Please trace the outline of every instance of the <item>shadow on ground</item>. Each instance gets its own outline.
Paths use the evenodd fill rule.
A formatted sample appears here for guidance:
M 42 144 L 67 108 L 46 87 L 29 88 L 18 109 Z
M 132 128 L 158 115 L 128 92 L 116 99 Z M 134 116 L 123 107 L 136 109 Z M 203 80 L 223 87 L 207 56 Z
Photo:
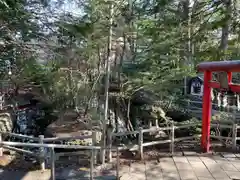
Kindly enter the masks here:
M 120 177 L 122 176 L 121 180 L 125 180 L 124 177 L 129 176 L 128 179 L 136 179 L 141 180 L 152 179 L 150 180 L 159 179 L 162 169 L 158 165 L 166 156 L 171 158 L 171 154 L 169 152 L 169 146 L 162 146 L 154 146 L 144 149 L 144 160 L 139 161 L 137 157 L 132 154 L 128 154 L 121 153 L 120 160 L 120 164 L 121 168 Z M 1 166 L 0 173 L 0 180 L 51 180 L 51 174 L 49 169 L 43 172 L 39 171 L 39 164 L 29 161 L 23 160 L 22 155 L 16 156 L 18 157 L 14 159 L 10 159 L 10 156 L 5 154 L 4 156 L 0 157 Z M 83 163 L 74 163 L 70 160 L 66 159 L 61 160 L 63 161 L 56 161 L 56 180 L 86 180 L 90 178 L 89 169 L 89 165 L 84 166 Z M 188 141 L 190 142 L 182 142 L 178 144 L 175 144 L 174 156 L 184 156 L 188 157 L 193 156 L 207 156 L 211 157 L 213 154 L 217 154 L 219 152 L 232 152 L 230 148 L 227 148 L 219 146 L 213 147 L 213 152 L 209 154 L 202 153 L 198 143 Z M 95 170 L 94 179 L 97 180 L 116 180 L 116 161 L 108 168 Z M 177 180 L 176 173 L 170 172 L 165 175 L 167 179 Z M 73 159 L 77 162 L 76 158 Z M 149 170 L 150 167 L 153 170 Z
M 12 156 L 4 154 L 4 156 L 0 157 L 0 180 L 51 180 L 51 174 L 50 167 L 46 167 L 47 170 L 43 171 L 39 170 L 41 166 L 37 163 L 32 162 L 34 161 L 27 161 L 23 159 L 23 156 L 19 155 L 18 154 L 16 158 L 11 158 Z M 65 164 L 60 161 L 56 161 L 55 166 L 56 167 L 55 172 L 56 180 L 85 180 L 89 180 L 90 178 L 89 168 L 88 164 L 87 166 L 82 164 L 76 164 L 68 160 L 65 160 Z M 93 176 L 95 180 L 116 180 L 116 171 L 108 170 L 104 170 L 100 172 L 102 173 L 95 172 Z

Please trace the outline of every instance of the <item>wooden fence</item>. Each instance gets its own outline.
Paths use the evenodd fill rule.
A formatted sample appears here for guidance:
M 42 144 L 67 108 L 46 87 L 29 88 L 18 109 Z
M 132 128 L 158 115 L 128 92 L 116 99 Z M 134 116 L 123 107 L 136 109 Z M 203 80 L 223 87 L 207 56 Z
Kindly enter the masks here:
M 90 179 L 93 180 L 93 179 L 94 159 L 92 158 L 94 157 L 93 152 L 94 150 L 98 150 L 101 148 L 97 146 L 88 146 L 72 145 L 68 145 L 50 144 L 33 143 L 29 143 L 13 142 L 1 141 L 0 144 L 3 147 L 7 148 L 13 146 L 15 146 L 20 147 L 18 146 L 25 147 L 39 147 L 41 152 L 42 147 L 43 148 L 49 148 L 51 151 L 51 156 L 50 154 L 51 160 L 51 179 L 53 180 L 57 179 L 55 177 L 55 161 L 56 155 L 54 149 L 57 148 L 72 149 L 87 150 L 91 150 L 92 154 L 90 161 Z M 26 152 L 19 148 L 15 148 L 15 150 L 19 152 L 26 153 Z M 40 152 L 38 155 L 35 156 L 41 157 L 41 156 Z M 41 168 L 46 166 L 42 164 L 41 163 Z M 29 154 L 28 152 L 27 154 Z M 43 168 L 42 170 L 44 170 Z
M 134 151 L 138 150 L 139 154 L 141 160 L 143 157 L 143 147 L 145 147 L 160 144 L 170 143 L 170 151 L 173 155 L 174 153 L 174 143 L 179 141 L 188 140 L 201 137 L 201 135 L 199 135 L 184 137 L 174 138 L 175 130 L 180 129 L 188 128 L 200 125 L 200 123 L 192 123 L 190 124 L 176 126 L 172 123 L 170 127 L 159 127 L 148 129 L 140 129 L 136 131 L 126 132 L 116 133 L 112 133 L 109 137 L 110 140 L 109 147 L 111 150 L 113 136 L 114 137 L 119 136 L 124 136 L 129 135 L 138 134 L 138 144 L 133 145 L 130 147 L 120 147 L 120 150 L 125 149 L 129 149 Z M 240 126 L 236 124 L 229 125 L 223 124 L 221 124 L 217 121 L 212 121 L 211 126 L 212 127 L 217 127 L 220 129 L 227 129 L 225 128 L 231 129 L 232 133 L 231 132 L 232 136 L 230 137 L 219 136 L 211 135 L 211 138 L 219 139 L 220 140 L 224 139 L 228 139 L 232 141 L 232 148 L 235 149 L 237 148 L 237 140 L 240 140 L 240 137 L 237 137 L 237 132 L 239 128 L 240 130 Z M 154 132 L 158 132 L 161 131 L 170 131 L 170 135 L 169 139 L 165 140 L 159 140 L 155 141 L 147 142 L 144 143 L 143 139 L 144 135 L 142 134 L 147 133 Z M 108 159 L 112 162 L 112 151 L 109 151 Z
M 231 118 L 233 122 L 240 122 L 240 111 L 238 107 L 237 106 L 233 106 L 219 107 L 218 104 L 212 103 L 212 107 L 218 107 L 216 108 L 212 108 L 212 115 L 214 115 L 220 113 L 226 113 L 224 114 L 230 117 L 228 118 Z M 187 111 L 194 117 L 201 119 L 202 117 L 202 107 L 198 107 L 201 106 L 202 106 L 202 101 L 200 101 L 184 100 L 180 102 L 182 102 L 184 103 Z M 223 110 L 220 110 L 221 109 Z
M 51 172 L 52 180 L 55 180 L 55 160 L 60 156 L 79 155 L 79 152 L 63 153 L 55 153 L 54 149 L 59 148 L 70 149 L 87 150 L 90 155 L 90 179 L 93 179 L 93 168 L 97 158 L 97 153 L 105 147 L 95 145 L 96 139 L 96 132 L 93 132 L 91 137 L 93 142 L 91 146 L 72 145 L 50 144 L 46 143 L 63 140 L 68 140 L 90 138 L 90 136 L 79 136 L 63 138 L 46 138 L 42 135 L 38 137 L 33 137 L 11 133 L 7 133 L 7 135 L 16 137 L 15 138 L 32 140 L 35 143 L 10 142 L 6 141 L 2 141 L 2 134 L 0 134 L 0 155 L 3 155 L 3 148 L 9 149 L 36 157 L 40 162 L 41 170 L 45 170 L 45 159 L 50 158 L 51 162 Z M 134 131 L 125 132 L 117 133 L 112 133 L 108 135 L 109 140 L 109 144 L 107 148 L 109 162 L 112 162 L 112 152 L 115 151 L 127 150 L 137 151 L 141 160 L 143 157 L 143 148 L 149 146 L 160 144 L 170 143 L 170 152 L 174 155 L 174 143 L 185 140 L 190 140 L 194 138 L 200 138 L 200 135 L 192 136 L 185 137 L 175 138 L 175 130 L 185 128 L 196 127 L 200 123 L 195 123 L 177 126 L 172 123 L 169 127 L 159 127 L 147 129 L 141 129 Z M 236 124 L 229 125 L 221 124 L 218 121 L 214 122 L 214 120 L 211 124 L 212 127 L 217 127 L 221 129 L 227 128 L 231 129 L 232 133 L 231 137 L 215 136 L 213 135 L 210 137 L 222 140 L 223 139 L 227 139 L 232 141 L 232 148 L 236 150 L 237 144 L 237 140 L 240 140 L 240 137 L 237 137 L 237 130 L 240 129 L 240 126 Z M 138 135 L 138 143 L 133 146 L 129 146 L 113 147 L 112 145 L 113 137 L 119 136 L 134 135 L 132 134 Z M 169 131 L 170 133 L 169 139 L 165 140 L 158 140 L 150 142 L 144 142 L 144 133 L 157 132 L 160 131 Z M 39 148 L 39 153 L 34 153 L 28 150 L 21 149 L 20 147 L 35 147 Z M 45 147 L 50 149 L 50 153 L 49 157 L 44 151 Z M 119 156 L 117 156 L 117 176 L 119 169 Z
M 92 132 L 92 136 L 81 136 L 65 137 L 59 138 L 60 137 L 49 138 L 44 138 L 43 134 L 38 137 L 35 137 L 24 135 L 13 133 L 1 133 L 0 136 L 0 156 L 4 155 L 3 154 L 3 148 L 26 154 L 30 156 L 32 156 L 39 160 L 41 170 L 45 170 L 45 164 L 46 160 L 50 159 L 51 161 L 51 175 L 53 180 L 55 180 L 55 161 L 61 156 L 70 156 L 81 155 L 83 154 L 87 156 L 87 158 L 90 162 L 90 179 L 92 180 L 93 178 L 93 167 L 97 160 L 97 152 L 102 148 L 99 146 L 93 146 L 96 144 L 97 140 L 97 134 L 94 130 L 94 132 Z M 70 145 L 54 144 L 54 141 L 59 141 L 74 140 L 78 139 L 79 140 L 85 139 L 86 138 L 92 138 L 92 146 Z M 16 139 L 22 139 L 26 140 L 26 139 L 31 141 L 35 143 L 12 142 L 6 141 L 2 141 L 2 135 L 7 135 L 15 138 Z M 71 152 L 54 153 L 56 152 L 53 150 L 57 148 L 70 149 L 76 149 L 80 150 L 82 151 Z M 30 147 L 39 148 L 39 149 L 38 153 L 23 149 L 20 147 Z M 45 149 L 46 148 L 50 149 L 50 154 L 46 154 Z M 46 144 L 48 143 L 53 143 L 51 144 Z M 84 152 L 81 150 L 85 150 L 85 152 Z

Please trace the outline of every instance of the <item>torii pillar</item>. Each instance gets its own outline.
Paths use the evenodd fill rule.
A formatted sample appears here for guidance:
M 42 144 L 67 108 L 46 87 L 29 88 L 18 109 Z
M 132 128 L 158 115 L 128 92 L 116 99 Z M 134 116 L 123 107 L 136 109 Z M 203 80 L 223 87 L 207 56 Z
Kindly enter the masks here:
M 220 83 L 215 81 L 212 81 L 212 72 L 227 72 L 228 78 L 228 90 L 230 90 L 233 92 L 240 92 L 240 85 L 232 84 L 232 72 L 240 72 L 240 60 L 235 60 L 237 61 L 224 61 L 208 62 L 204 62 L 197 65 L 197 68 L 198 72 L 203 72 L 204 74 L 204 80 L 203 99 L 203 103 L 202 108 L 203 106 L 202 117 L 202 126 L 201 147 L 203 151 L 204 152 L 209 152 L 210 148 L 210 131 L 211 113 L 212 109 L 211 94 L 211 89 L 214 88 L 219 88 L 220 90 Z

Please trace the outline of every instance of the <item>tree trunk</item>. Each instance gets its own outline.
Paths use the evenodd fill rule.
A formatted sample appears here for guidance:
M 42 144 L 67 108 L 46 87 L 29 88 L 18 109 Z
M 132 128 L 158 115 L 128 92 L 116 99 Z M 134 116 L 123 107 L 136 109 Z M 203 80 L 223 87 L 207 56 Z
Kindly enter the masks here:
M 108 114 L 109 96 L 109 86 L 110 68 L 111 55 L 112 43 L 112 33 L 113 15 L 113 3 L 110 2 L 109 9 L 109 28 L 108 45 L 108 52 L 106 61 L 105 66 L 105 70 L 106 74 L 105 79 L 105 93 L 104 91 L 105 97 L 104 113 L 103 128 L 103 148 L 101 152 L 101 160 L 102 164 L 105 164 L 106 146 L 106 127 L 108 120 Z
M 228 48 L 228 41 L 229 37 L 230 29 L 232 14 L 232 0 L 223 0 L 223 2 L 225 10 L 225 22 L 223 26 L 222 27 L 222 31 L 220 47 L 219 46 L 220 51 L 219 60 L 226 60 L 227 56 L 226 58 L 227 53 L 226 55 L 227 52 L 226 52 Z
M 227 56 L 228 42 L 229 37 L 230 29 L 232 14 L 232 0 L 223 0 L 223 2 L 225 10 L 225 21 L 223 27 L 222 25 L 222 30 L 221 41 L 219 49 L 218 60 L 227 60 Z M 223 105 L 223 101 L 220 102 L 222 108 L 224 104 Z

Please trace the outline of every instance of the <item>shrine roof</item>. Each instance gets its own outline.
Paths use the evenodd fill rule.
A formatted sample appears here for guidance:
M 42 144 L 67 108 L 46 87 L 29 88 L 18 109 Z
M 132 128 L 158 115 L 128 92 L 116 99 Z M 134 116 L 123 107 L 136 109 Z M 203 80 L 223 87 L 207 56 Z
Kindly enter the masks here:
M 203 62 L 197 65 L 197 70 L 198 72 L 209 71 L 215 72 L 217 71 L 234 72 L 240 72 L 240 60 L 235 60 L 233 61 L 221 61 L 207 62 Z

